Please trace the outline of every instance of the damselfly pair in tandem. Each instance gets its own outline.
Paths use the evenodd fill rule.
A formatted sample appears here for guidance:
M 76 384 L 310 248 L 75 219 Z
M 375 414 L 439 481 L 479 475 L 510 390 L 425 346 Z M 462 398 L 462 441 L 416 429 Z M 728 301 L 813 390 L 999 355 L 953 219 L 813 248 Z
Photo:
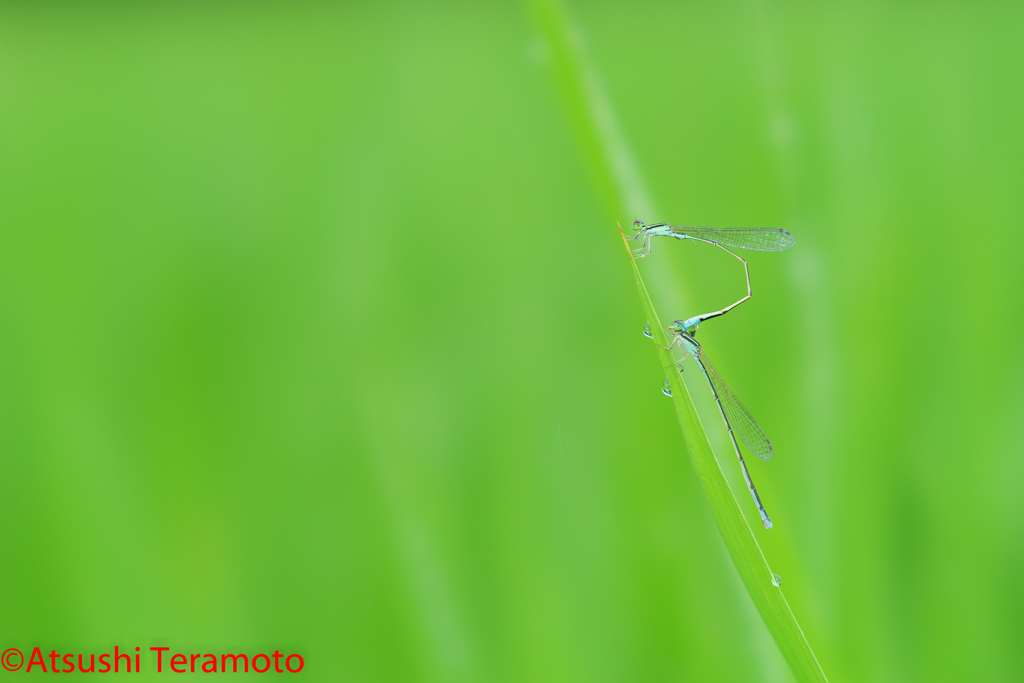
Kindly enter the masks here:
M 695 338 L 698 327 L 703 321 L 723 315 L 750 298 L 752 294 L 747 261 L 735 253 L 731 249 L 767 252 L 785 251 L 795 245 L 795 238 L 790 232 L 777 228 L 731 228 L 721 229 L 663 224 L 646 225 L 637 219 L 632 226 L 635 233 L 630 239 L 634 241 L 642 239 L 642 247 L 633 251 L 634 258 L 643 258 L 651 254 L 651 238 L 661 236 L 707 243 L 719 247 L 743 263 L 748 293 L 743 298 L 720 310 L 673 322 L 665 332 L 671 339 L 668 349 L 678 347 L 682 352 L 682 358 L 671 364 L 682 372 L 682 360 L 692 357 L 709 385 L 739 462 L 743 478 L 756 505 L 764 527 L 768 529 L 772 528 L 772 523 L 761 501 L 737 442 L 737 435 L 755 456 L 766 462 L 772 458 L 772 446 L 764 431 L 722 379 Z M 667 378 L 664 393 L 671 395 Z M 649 326 L 645 326 L 644 335 L 651 337 Z

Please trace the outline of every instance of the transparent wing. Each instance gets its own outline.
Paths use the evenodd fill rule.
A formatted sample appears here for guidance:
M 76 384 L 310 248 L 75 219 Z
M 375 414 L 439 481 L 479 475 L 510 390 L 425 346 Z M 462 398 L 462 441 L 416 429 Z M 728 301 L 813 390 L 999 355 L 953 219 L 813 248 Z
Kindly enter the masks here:
M 774 252 L 786 250 L 795 245 L 795 238 L 789 231 L 779 228 L 709 228 L 694 226 L 673 226 L 667 226 L 675 233 L 713 242 L 729 247 L 747 250 L 766 252 Z
M 702 350 L 698 350 L 698 357 L 718 397 L 727 419 L 735 435 L 739 437 L 752 453 L 762 460 L 768 462 L 772 457 L 772 446 L 765 433 L 740 401 L 727 386 Z

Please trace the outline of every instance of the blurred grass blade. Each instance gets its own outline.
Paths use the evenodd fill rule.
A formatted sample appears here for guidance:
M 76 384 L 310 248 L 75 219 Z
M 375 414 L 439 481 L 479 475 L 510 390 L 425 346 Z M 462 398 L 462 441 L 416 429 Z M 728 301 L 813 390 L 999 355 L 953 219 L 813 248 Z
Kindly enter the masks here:
M 571 30 L 563 8 L 557 0 L 527 0 L 535 22 L 544 40 L 546 58 L 556 85 L 557 92 L 569 120 L 588 173 L 609 216 L 621 216 L 624 212 L 633 217 L 642 216 L 649 217 L 656 212 L 649 191 L 641 176 L 639 166 L 621 131 L 611 102 L 595 70 L 590 65 L 584 52 L 582 38 Z
M 666 373 L 672 392 L 672 397 L 690 458 L 723 540 L 742 580 L 774 639 L 798 681 L 823 681 L 827 680 L 780 588 L 773 585 L 771 571 L 714 454 L 689 394 L 678 372 L 669 368 Z M 662 365 L 667 367 L 673 360 L 671 352 L 661 347 L 668 346 L 668 340 L 643 282 L 624 234 L 623 242 L 626 247 L 640 298 Z

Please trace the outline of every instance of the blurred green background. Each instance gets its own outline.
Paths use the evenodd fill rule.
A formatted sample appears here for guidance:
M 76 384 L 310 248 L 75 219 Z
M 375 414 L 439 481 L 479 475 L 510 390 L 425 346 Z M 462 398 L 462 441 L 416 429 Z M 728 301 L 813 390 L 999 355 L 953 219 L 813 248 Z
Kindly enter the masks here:
M 751 470 L 777 528 L 754 532 L 831 681 L 1019 681 L 1024 670 L 1024 517 L 1020 514 L 1024 367 L 1019 355 L 1024 207 L 1024 10 L 1019 3 L 568 3 L 577 36 L 586 47 L 661 214 L 609 217 L 594 189 L 553 83 L 546 47 L 523 4 L 3 2 L 0 21 L 0 646 L 88 653 L 168 645 L 175 652 L 301 652 L 311 681 L 789 681 L 791 676 L 732 568 L 697 484 L 649 341 L 614 220 L 781 227 L 797 234 L 794 251 L 750 256 L 754 300 L 700 331 L 711 358 L 773 439 L 776 460 Z M 721 307 L 743 293 L 739 265 L 710 246 L 660 243 L 642 267 L 672 272 L 673 285 L 655 293 L 666 321 Z M 740 480 L 728 450 L 718 450 L 728 478 Z M 704 412 L 708 433 L 720 444 L 721 427 Z

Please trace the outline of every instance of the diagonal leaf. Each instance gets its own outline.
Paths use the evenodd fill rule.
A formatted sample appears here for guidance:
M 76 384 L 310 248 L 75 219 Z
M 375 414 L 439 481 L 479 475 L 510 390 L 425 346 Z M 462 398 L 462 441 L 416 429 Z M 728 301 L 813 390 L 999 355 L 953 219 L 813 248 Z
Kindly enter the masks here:
M 668 368 L 666 373 L 672 392 L 672 396 L 688 453 L 722 538 L 741 578 L 756 607 L 798 681 L 823 681 L 827 680 L 780 588 L 773 584 L 771 571 L 715 456 L 690 396 L 678 372 Z M 623 233 L 623 242 L 626 248 L 641 301 L 662 365 L 667 368 L 673 361 L 672 353 L 664 348 L 669 343 Z
M 574 36 L 565 9 L 558 0 L 526 0 L 536 25 L 546 45 L 550 67 L 559 94 L 598 195 L 606 211 L 612 216 L 634 213 L 640 215 L 653 213 L 652 202 L 640 176 L 640 170 L 617 125 L 610 101 L 604 94 L 595 70 L 588 64 L 578 36 Z M 779 587 L 773 586 L 768 565 L 717 461 L 689 394 L 678 372 L 669 371 L 668 376 L 678 417 L 688 452 L 725 545 L 750 596 L 798 681 L 818 682 L 827 680 Z M 665 334 L 623 234 L 640 297 L 655 342 L 667 347 Z M 657 349 L 663 365 L 668 366 L 673 360 L 669 351 Z

